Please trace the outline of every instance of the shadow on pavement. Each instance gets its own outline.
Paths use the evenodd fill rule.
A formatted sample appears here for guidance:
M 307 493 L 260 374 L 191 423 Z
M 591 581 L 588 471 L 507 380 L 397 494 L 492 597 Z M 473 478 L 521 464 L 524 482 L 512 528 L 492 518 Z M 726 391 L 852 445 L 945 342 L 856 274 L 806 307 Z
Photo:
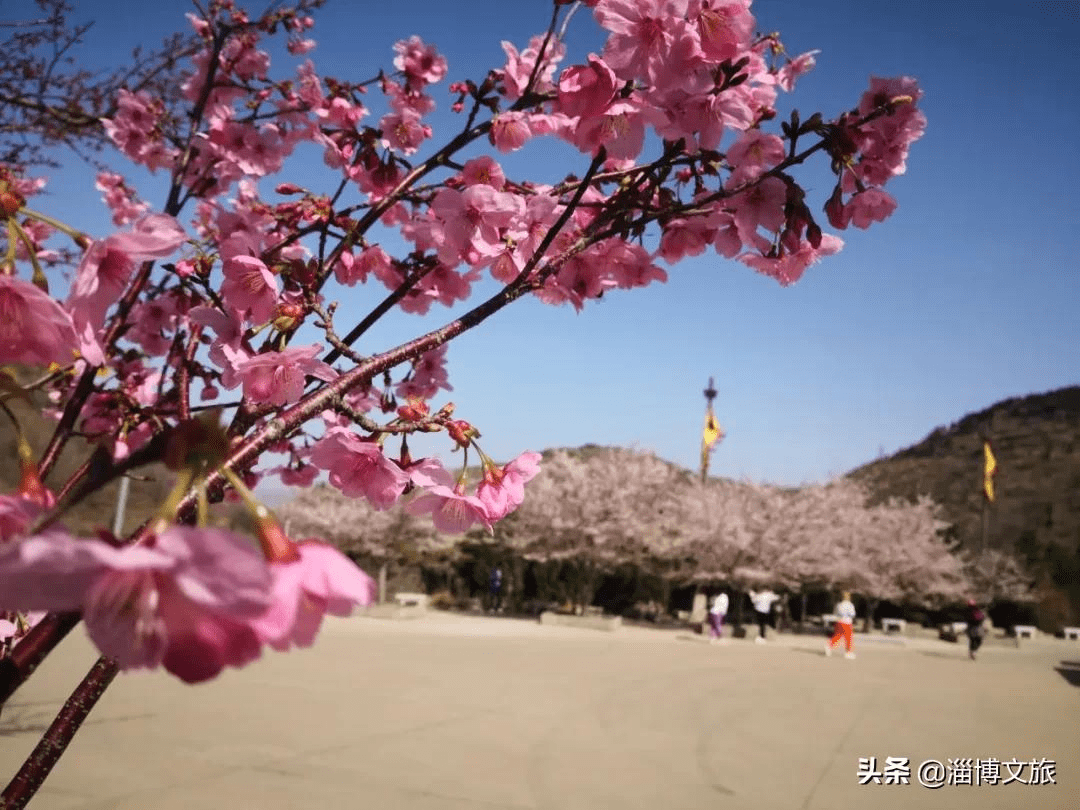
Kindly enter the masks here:
M 1054 669 L 1070 684 L 1075 687 L 1080 687 L 1080 661 L 1063 661 Z
M 21 712 L 17 706 L 12 710 L 6 711 L 0 722 L 0 737 L 14 736 L 26 733 L 43 733 L 49 726 L 53 717 L 53 712 L 49 711 L 43 712 Z
M 803 647 L 791 647 L 790 650 L 796 652 L 807 654 L 818 657 L 826 657 L 823 648 L 818 649 Z M 843 650 L 836 652 L 834 650 L 834 654 L 843 655 Z

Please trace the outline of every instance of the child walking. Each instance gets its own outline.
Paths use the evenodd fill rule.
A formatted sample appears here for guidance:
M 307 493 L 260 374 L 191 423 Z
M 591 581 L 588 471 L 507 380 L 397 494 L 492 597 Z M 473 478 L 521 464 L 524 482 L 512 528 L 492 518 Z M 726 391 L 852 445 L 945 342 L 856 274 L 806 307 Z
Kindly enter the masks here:
M 831 655 L 832 648 L 843 638 L 846 647 L 845 658 L 854 659 L 856 655 L 852 652 L 853 628 L 853 622 L 856 615 L 856 611 L 849 592 L 843 592 L 842 601 L 835 606 L 834 613 L 838 617 L 835 627 L 835 633 L 826 645 L 825 656 Z
M 729 606 L 729 596 L 724 592 L 719 592 L 714 599 L 709 614 L 709 628 L 710 642 L 715 643 L 721 640 L 723 621 Z

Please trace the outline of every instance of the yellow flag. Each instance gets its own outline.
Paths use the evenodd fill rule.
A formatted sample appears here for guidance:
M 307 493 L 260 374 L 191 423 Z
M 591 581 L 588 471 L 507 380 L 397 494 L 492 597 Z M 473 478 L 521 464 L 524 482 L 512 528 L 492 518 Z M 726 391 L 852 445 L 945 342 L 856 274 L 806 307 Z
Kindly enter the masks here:
M 722 430 L 719 426 L 713 413 L 711 405 L 708 406 L 705 423 L 702 436 L 702 451 L 705 453 L 712 449 L 718 440 L 722 439 L 724 434 Z
M 997 474 L 997 463 L 989 441 L 984 441 L 984 483 L 983 487 L 985 496 L 989 502 L 993 502 L 995 498 L 993 477 Z

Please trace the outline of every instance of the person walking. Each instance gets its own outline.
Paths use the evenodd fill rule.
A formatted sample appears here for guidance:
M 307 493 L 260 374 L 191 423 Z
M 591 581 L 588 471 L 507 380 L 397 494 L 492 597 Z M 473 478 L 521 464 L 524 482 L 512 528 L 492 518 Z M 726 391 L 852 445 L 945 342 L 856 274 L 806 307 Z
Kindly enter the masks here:
M 852 650 L 853 632 L 853 623 L 856 616 L 856 611 L 849 592 L 843 592 L 841 601 L 834 607 L 834 613 L 837 617 L 834 634 L 826 644 L 825 655 L 831 655 L 832 648 L 843 638 L 845 645 L 845 658 L 854 660 L 855 656 Z
M 490 573 L 489 586 L 490 604 L 492 613 L 500 612 L 502 606 L 502 589 L 503 573 L 500 567 L 496 566 Z
M 773 603 L 781 597 L 770 590 L 766 590 L 758 592 L 751 590 L 749 594 L 754 607 L 760 635 L 754 641 L 759 644 L 767 642 L 766 629 L 770 622 L 770 617 Z
M 724 619 L 729 606 L 729 598 L 726 592 L 722 591 L 714 597 L 709 613 L 709 627 L 710 643 L 716 643 L 722 639 L 722 628 Z
M 969 656 L 971 660 L 976 660 L 976 654 L 982 643 L 984 635 L 984 628 L 985 614 L 978 606 L 976 600 L 970 598 L 967 603 L 968 607 L 967 632 L 969 645 Z

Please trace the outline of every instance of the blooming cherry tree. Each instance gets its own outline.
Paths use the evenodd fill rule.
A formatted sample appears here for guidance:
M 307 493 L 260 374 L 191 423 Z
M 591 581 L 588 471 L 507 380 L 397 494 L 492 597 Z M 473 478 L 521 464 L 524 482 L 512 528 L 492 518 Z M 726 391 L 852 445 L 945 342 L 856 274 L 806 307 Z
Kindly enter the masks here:
M 581 585 L 574 597 L 581 608 L 591 604 L 599 573 L 625 560 L 640 560 L 648 554 L 658 554 L 668 543 L 674 515 L 670 511 L 670 494 L 684 484 L 687 474 L 651 454 L 618 448 L 585 447 L 574 451 L 557 449 L 545 458 L 523 504 L 495 535 L 517 551 L 536 560 L 567 560 L 575 562 L 581 571 Z
M 553 2 L 547 27 L 524 46 L 505 43 L 506 62 L 476 80 L 456 76 L 434 46 L 413 36 L 387 50 L 392 65 L 362 79 L 322 76 L 311 57 L 314 0 L 252 17 L 229 0 L 214 0 L 187 16 L 191 31 L 154 63 L 139 62 L 101 101 L 79 98 L 86 80 L 73 75 L 59 101 L 50 79 L 37 83 L 37 105 L 55 114 L 18 120 L 14 131 L 75 143 L 83 133 L 164 180 L 161 202 L 141 201 L 119 165 L 97 177 L 117 232 L 90 236 L 37 207 L 44 182 L 15 148 L 1 166 L 0 361 L 46 367 L 5 384 L 5 396 L 45 393 L 57 428 L 10 500 L 0 561 L 0 611 L 53 610 L 13 644 L 0 681 L 2 702 L 81 618 L 104 655 L 77 690 L 76 711 L 53 728 L 2 796 L 6 807 L 23 806 L 119 668 L 160 666 L 193 682 L 257 659 L 265 645 L 278 649 L 311 643 L 322 616 L 371 600 L 370 581 L 325 546 L 292 539 L 248 490 L 261 476 L 308 484 L 324 470 L 332 485 L 383 510 L 400 500 L 444 531 L 488 529 L 520 507 L 539 466 L 530 452 L 502 465 L 483 454 L 479 431 L 440 397 L 450 389 L 446 344 L 525 295 L 581 309 L 610 290 L 644 287 L 667 278 L 667 266 L 711 248 L 787 285 L 843 243 L 820 227 L 793 172 L 817 155 L 829 159 L 837 180 L 824 212 L 835 230 L 882 220 L 896 205 L 881 186 L 905 170 L 909 147 L 926 125 L 913 78 L 875 79 L 851 110 L 832 117 L 792 115 L 775 129 L 776 99 L 813 65 L 813 54 L 790 58 L 776 34 L 756 35 L 749 0 L 596 0 L 584 3 L 607 40 L 599 54 L 568 55 L 562 36 L 572 4 Z M 175 473 L 177 484 L 155 519 L 127 538 L 79 538 L 60 529 L 64 512 L 114 479 L 159 460 Z M 573 516 L 560 517 L 566 553 L 579 541 L 598 549 L 632 542 L 624 520 L 640 509 L 640 487 L 609 473 L 581 480 L 614 499 L 586 507 L 573 534 Z M 470 300 L 485 273 L 500 284 L 498 291 L 437 328 L 377 354 L 357 348 L 374 324 L 393 313 L 420 313 Z M 582 154 L 580 168 L 560 179 L 513 177 L 500 158 L 544 138 L 560 139 Z M 206 527 L 208 506 L 226 497 L 242 498 L 258 529 L 252 542 Z M 338 180 L 326 191 L 287 179 L 296 149 L 314 144 Z M 409 434 L 440 433 L 462 454 L 461 473 L 409 455 Z M 45 489 L 59 457 L 75 435 L 91 436 L 97 447 L 73 477 Z M 434 86 L 453 77 L 447 88 L 461 125 L 438 142 L 431 121 Z M 341 317 L 337 285 L 382 288 L 370 312 Z M 295 65 L 272 74 L 268 39 L 283 35 Z M 465 478 L 470 457 L 483 468 L 477 490 Z M 178 64 L 184 75 L 167 86 L 153 79 Z M 54 267 L 74 271 L 66 293 Z M 14 46 L 31 50 L 43 41 L 28 35 Z M 496 152 L 475 157 L 486 141 Z

